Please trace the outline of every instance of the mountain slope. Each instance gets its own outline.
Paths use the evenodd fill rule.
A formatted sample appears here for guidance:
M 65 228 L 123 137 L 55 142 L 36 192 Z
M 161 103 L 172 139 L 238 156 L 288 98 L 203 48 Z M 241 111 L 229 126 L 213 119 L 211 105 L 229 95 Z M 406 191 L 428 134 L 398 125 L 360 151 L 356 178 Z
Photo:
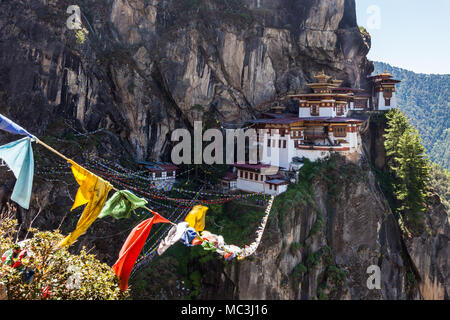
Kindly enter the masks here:
M 375 72 L 380 72 L 386 71 L 393 74 L 394 77 L 402 81 L 397 87 L 398 100 L 399 108 L 411 119 L 412 123 L 419 131 L 422 137 L 424 146 L 427 148 L 430 159 L 448 169 L 450 169 L 450 75 L 418 74 L 404 69 L 398 68 L 382 62 L 374 62 Z

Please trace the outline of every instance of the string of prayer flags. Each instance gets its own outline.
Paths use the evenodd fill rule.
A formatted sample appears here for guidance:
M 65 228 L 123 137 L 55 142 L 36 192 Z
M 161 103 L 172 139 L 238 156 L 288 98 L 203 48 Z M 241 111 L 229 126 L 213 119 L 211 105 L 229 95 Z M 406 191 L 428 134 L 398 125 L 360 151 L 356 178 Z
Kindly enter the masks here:
M 156 223 L 170 223 L 170 221 L 162 217 L 158 214 L 155 214 L 152 218 L 145 220 L 133 229 L 127 238 L 119 253 L 119 258 L 113 266 L 112 268 L 120 280 L 120 289 L 123 291 L 127 290 L 128 286 L 128 280 L 133 267 L 141 251 L 144 246 L 152 227 Z
M 144 199 L 138 197 L 131 192 L 127 190 L 118 191 L 108 200 L 100 213 L 99 218 L 103 218 L 107 216 L 111 216 L 116 219 L 129 218 L 131 217 L 131 212 L 138 208 L 142 208 L 146 206 L 148 202 Z
M 261 225 L 256 232 L 257 236 L 256 240 L 249 245 L 243 248 L 233 245 L 229 245 L 224 242 L 223 236 L 219 236 L 211 233 L 208 231 L 203 231 L 200 236 L 195 237 L 196 233 L 198 235 L 193 228 L 188 228 L 183 236 L 180 240 L 187 246 L 201 245 L 206 250 L 215 252 L 224 257 L 228 261 L 237 258 L 238 260 L 242 260 L 254 254 L 259 246 L 268 220 L 275 197 L 273 195 L 265 211 L 265 215 L 262 220 Z M 198 210 L 192 210 L 193 216 L 198 215 Z M 193 220 L 196 221 L 193 217 L 189 217 Z
M 238 260 L 242 260 L 249 256 L 253 255 L 255 253 L 261 242 L 267 223 L 272 207 L 275 198 L 276 197 L 272 196 L 265 211 L 266 215 L 263 217 L 261 225 L 256 232 L 257 236 L 256 240 L 250 246 L 246 246 L 238 255 Z
M 30 143 L 35 140 L 28 137 L 7 144 L 0 147 L 0 158 L 3 159 L 13 173 L 17 180 L 14 187 L 11 199 L 17 203 L 22 207 L 28 210 L 30 202 L 33 182 L 34 168 L 34 162 L 33 151 Z M 0 119 L 1 121 L 1 114 Z
M 14 134 L 21 135 L 25 135 L 31 138 L 33 138 L 33 137 L 30 133 L 20 126 L 15 123 L 5 116 L 1 114 L 0 115 L 0 130 L 1 130 Z
M 78 222 L 75 230 L 60 242 L 59 246 L 63 247 L 65 246 L 69 246 L 81 236 L 98 217 L 102 209 L 107 198 L 108 193 L 112 189 L 112 185 L 108 182 L 96 176 L 80 166 L 70 159 L 69 162 L 72 166 L 72 172 L 78 184 L 80 185 L 71 211 L 80 206 L 87 204 Z
M 170 247 L 177 242 L 181 240 L 182 237 L 189 225 L 187 222 L 182 222 L 177 225 L 172 227 L 169 232 L 167 236 L 162 240 L 157 250 L 158 254 L 161 255 Z
M 204 231 L 205 227 L 205 218 L 208 207 L 198 205 L 193 207 L 193 208 L 188 214 L 185 219 L 186 222 L 188 222 L 190 227 L 195 229 L 196 232 Z

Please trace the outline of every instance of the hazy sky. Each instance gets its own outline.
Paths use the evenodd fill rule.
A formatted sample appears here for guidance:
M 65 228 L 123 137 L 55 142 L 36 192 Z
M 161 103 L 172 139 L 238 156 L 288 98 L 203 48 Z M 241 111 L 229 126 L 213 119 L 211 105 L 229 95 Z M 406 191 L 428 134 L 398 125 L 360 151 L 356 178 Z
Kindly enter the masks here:
M 365 27 L 372 36 L 372 47 L 367 58 L 371 60 L 386 62 L 392 65 L 413 71 L 417 73 L 429 73 L 450 74 L 450 0 L 356 0 L 358 24 Z

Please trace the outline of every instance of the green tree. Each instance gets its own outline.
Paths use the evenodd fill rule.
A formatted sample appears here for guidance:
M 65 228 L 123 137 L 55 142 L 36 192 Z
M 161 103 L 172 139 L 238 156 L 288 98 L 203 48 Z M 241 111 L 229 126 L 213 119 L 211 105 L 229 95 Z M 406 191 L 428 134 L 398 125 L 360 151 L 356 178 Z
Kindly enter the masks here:
M 426 199 L 428 191 L 428 186 L 430 178 L 430 165 L 418 131 L 410 125 L 405 115 L 398 110 L 394 109 L 388 112 L 386 116 L 388 125 L 385 136 L 385 144 L 387 159 L 388 169 L 392 177 L 391 183 L 393 187 L 394 193 L 395 206 L 394 210 L 405 219 L 407 224 L 414 231 L 418 231 L 422 225 L 423 213 L 426 208 Z

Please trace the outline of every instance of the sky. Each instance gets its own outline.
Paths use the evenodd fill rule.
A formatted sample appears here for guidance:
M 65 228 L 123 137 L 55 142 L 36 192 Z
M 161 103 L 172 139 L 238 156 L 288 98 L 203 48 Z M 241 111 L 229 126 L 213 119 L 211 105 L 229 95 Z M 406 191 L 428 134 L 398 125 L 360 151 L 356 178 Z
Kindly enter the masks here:
M 450 74 L 450 0 L 356 0 L 358 25 L 365 27 L 372 37 L 372 47 L 368 55 L 369 60 L 385 62 L 391 65 L 419 73 Z

